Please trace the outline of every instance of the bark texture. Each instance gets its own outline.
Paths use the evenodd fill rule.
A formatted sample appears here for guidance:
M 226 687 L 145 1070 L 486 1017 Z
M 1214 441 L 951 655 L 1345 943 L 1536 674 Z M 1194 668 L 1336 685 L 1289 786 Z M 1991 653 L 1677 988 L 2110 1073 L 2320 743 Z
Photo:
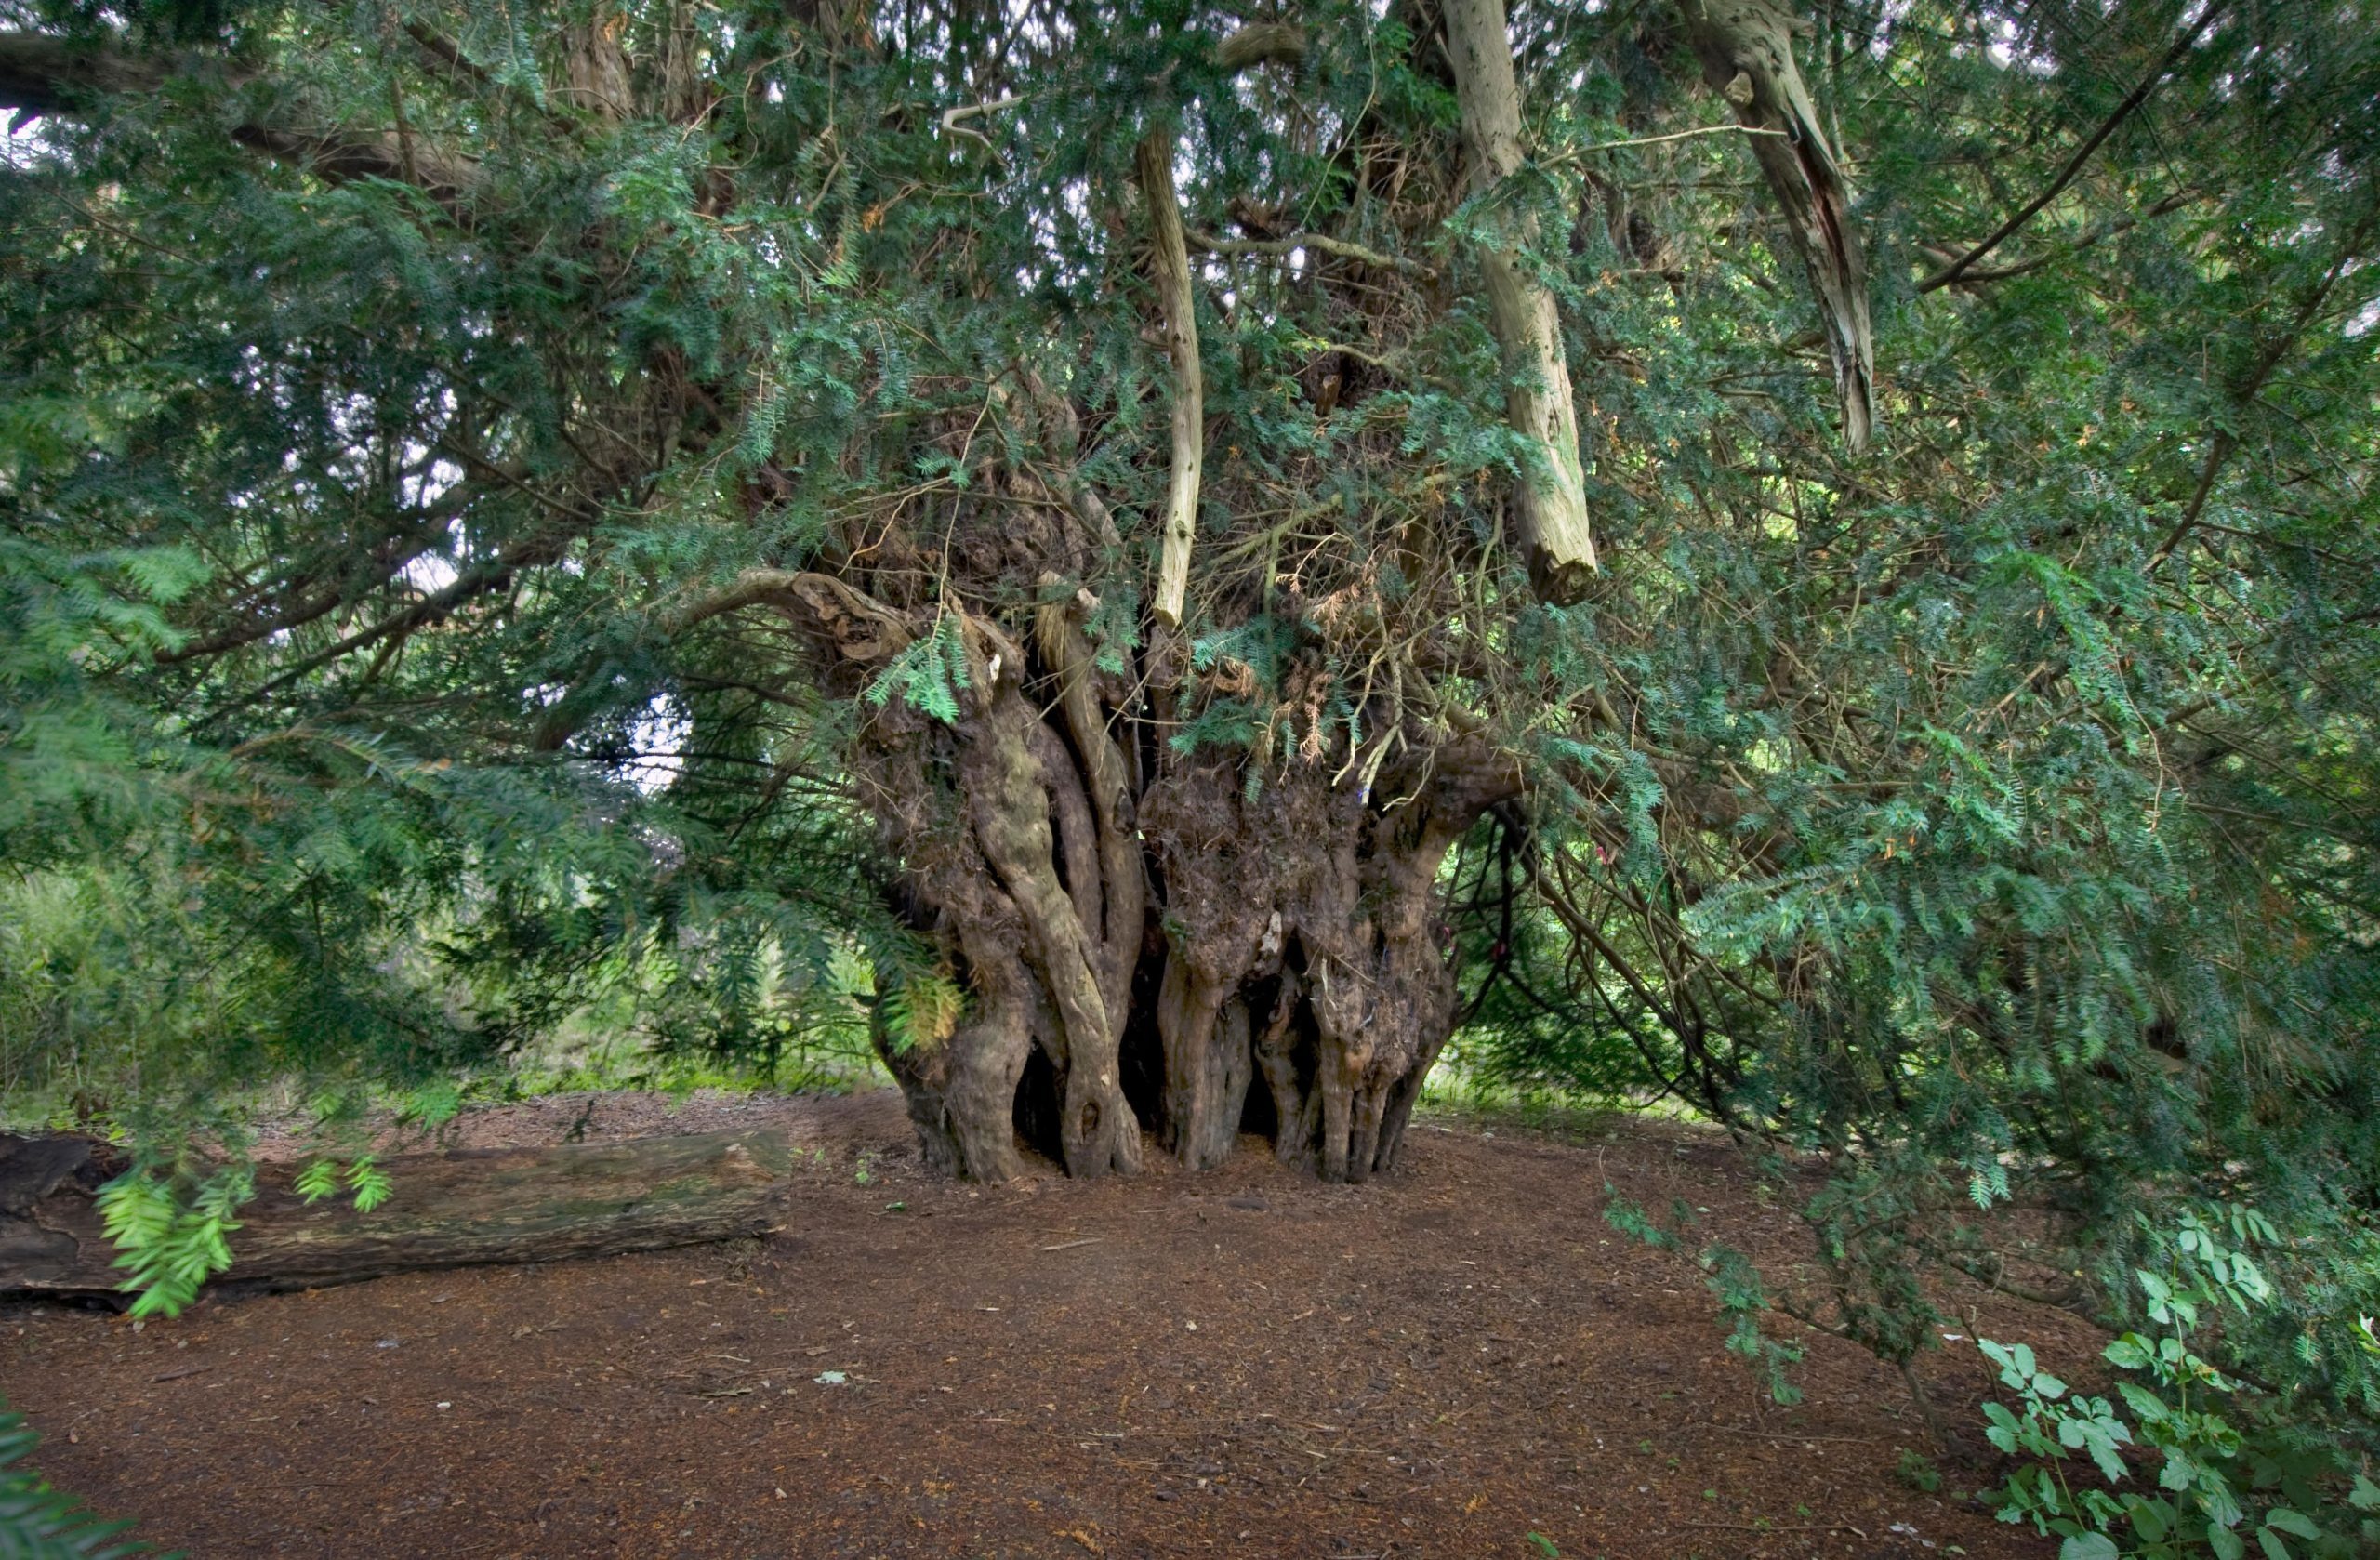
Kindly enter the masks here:
M 952 596 L 899 606 L 824 574 L 748 576 L 686 615 L 770 606 L 810 642 L 831 691 L 857 695 L 913 646 L 956 646 L 955 720 L 904 698 L 861 699 L 872 710 L 851 754 L 859 791 L 881 824 L 914 924 L 939 946 L 969 1003 L 950 1034 L 921 1038 L 879 1023 L 877 1045 L 906 1093 L 928 1161 L 949 1172 L 989 1182 L 1015 1175 L 1037 1150 L 1081 1178 L 1140 1170 L 1153 1145 L 1194 1169 L 1219 1163 L 1248 1129 L 1269 1133 L 1280 1157 L 1329 1179 L 1359 1181 L 1392 1164 L 1421 1079 L 1448 1037 L 1453 998 L 1436 918 L 1435 873 L 1447 849 L 1489 805 L 1519 792 L 1518 770 L 1484 741 L 1456 735 L 1400 710 L 1394 689 L 1363 690 L 1352 729 L 1312 726 L 1287 761 L 1269 765 L 1240 748 L 1182 752 L 1168 737 L 1186 710 L 1240 686 L 1228 664 L 1194 671 L 1170 639 L 1103 671 L 1085 628 L 1099 602 L 1055 572 L 1038 574 L 1029 631 L 1016 637 Z M 1089 562 L 1102 546 L 1097 500 L 1040 486 L 1036 475 L 985 469 L 973 491 L 1014 502 L 1006 525 L 959 524 L 979 567 L 1036 568 L 1052 559 Z M 1329 676 L 1318 654 L 1301 670 L 1297 703 L 1320 707 Z M 889 596 L 902 576 L 887 569 L 871 580 Z
M 478 1264 L 539 1262 L 696 1244 L 763 1233 L 779 1222 L 791 1153 L 780 1133 L 756 1132 L 658 1138 L 536 1150 L 498 1149 L 396 1156 L 381 1162 L 394 1186 L 389 1200 L 366 1214 L 339 1198 L 308 1204 L 290 1188 L 291 1167 L 268 1167 L 255 1198 L 240 1211 L 234 1265 L 209 1287 L 215 1290 L 274 1290 L 329 1286 L 402 1272 Z M 94 1199 L 97 1189 L 123 1169 L 106 1144 L 77 1137 L 29 1139 L 0 1136 L 0 1293 L 121 1301 L 124 1277 Z

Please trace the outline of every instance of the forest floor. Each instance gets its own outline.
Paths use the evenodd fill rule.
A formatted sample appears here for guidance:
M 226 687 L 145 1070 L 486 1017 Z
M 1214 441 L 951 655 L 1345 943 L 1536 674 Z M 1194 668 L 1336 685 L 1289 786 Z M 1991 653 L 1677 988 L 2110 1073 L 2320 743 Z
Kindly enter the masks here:
M 1252 1139 L 1224 1170 L 1075 1185 L 1054 1176 L 984 1190 L 932 1180 L 918 1164 L 896 1094 L 837 1098 L 561 1096 L 466 1117 L 459 1140 L 484 1145 L 777 1125 L 803 1150 L 785 1229 L 762 1241 L 541 1266 L 446 1271 L 296 1294 L 204 1302 L 172 1322 L 17 1304 L 0 1311 L 0 1383 L 46 1438 L 37 1457 L 47 1476 L 196 1560 L 255 1556 L 959 1557 L 1562 1557 L 2046 1556 L 2047 1543 L 1990 1519 L 1964 1491 L 1994 1474 L 1946 1461 L 1930 1494 L 1904 1480 L 1902 1454 L 1927 1447 L 1898 1377 L 1850 1344 L 1810 1334 L 1802 1407 L 1780 1408 L 1723 1344 L 1713 1302 L 1690 1262 L 1622 1237 L 1601 1218 L 1605 1184 L 1655 1210 L 1685 1198 L 1709 1228 L 1779 1271 L 1807 1249 L 1793 1218 L 1762 1199 L 1724 1137 L 1688 1126 L 1618 1117 L 1562 1140 L 1445 1119 L 1418 1121 L 1398 1173 L 1361 1188 L 1293 1177 Z M 1971 1428 L 1992 1381 L 1970 1337 L 2029 1341 L 2060 1372 L 2082 1378 L 2099 1340 L 2071 1316 L 1978 1290 L 1945 1296 L 1953 1338 L 1919 1359 L 1919 1373 L 1951 1424 Z

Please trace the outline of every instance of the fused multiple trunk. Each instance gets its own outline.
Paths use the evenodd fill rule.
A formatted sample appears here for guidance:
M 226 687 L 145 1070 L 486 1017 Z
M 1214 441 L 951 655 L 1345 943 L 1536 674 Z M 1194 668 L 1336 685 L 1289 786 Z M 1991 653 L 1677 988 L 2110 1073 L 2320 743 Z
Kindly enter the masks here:
M 1324 757 L 1318 729 L 1307 726 L 1302 756 L 1262 771 L 1253 786 L 1238 750 L 1179 751 L 1164 739 L 1176 711 L 1234 676 L 1232 668 L 1190 673 L 1176 644 L 1160 639 L 1123 672 L 1101 670 L 1084 627 L 1097 602 L 1054 577 L 1025 636 L 952 602 L 904 612 L 822 573 L 752 576 L 707 607 L 772 606 L 810 642 L 838 691 L 855 694 L 904 652 L 932 640 L 959 647 L 955 721 L 890 698 L 867 719 L 853 756 L 855 777 L 901 862 L 911 919 L 941 946 L 970 1001 L 951 1034 L 926 1038 L 880 1024 L 879 1049 L 903 1087 L 927 1157 L 945 1170 L 990 1181 L 1018 1173 L 1022 1143 L 1084 1177 L 1139 1170 L 1154 1146 L 1196 1168 L 1219 1163 L 1247 1129 L 1270 1134 L 1279 1157 L 1333 1180 L 1361 1180 L 1392 1163 L 1421 1079 L 1448 1036 L 1453 1001 L 1435 900 L 1435 871 L 1448 848 L 1488 806 L 1519 791 L 1518 769 L 1482 739 L 1426 730 L 1381 696 L 1368 738 Z M 1037 557 L 1093 542 L 1071 526 L 1025 539 Z
M 930 1159 L 951 1172 L 995 1182 L 1018 1173 L 1023 1144 L 1086 1177 L 1139 1170 L 1154 1148 L 1200 1169 L 1230 1154 L 1244 1129 L 1268 1133 L 1279 1157 L 1332 1180 L 1362 1180 L 1393 1164 L 1420 1085 L 1448 1035 L 1454 1004 L 1434 885 L 1444 853 L 1488 808 L 1521 790 L 1517 765 L 1442 703 L 1408 703 L 1395 679 L 1346 689 L 1344 661 L 1294 600 L 1261 607 L 1305 635 L 1255 744 L 1199 749 L 1176 734 L 1215 698 L 1255 692 L 1245 665 L 1195 665 L 1182 635 L 1207 443 L 1196 291 L 1173 172 L 1174 139 L 1159 121 L 1135 152 L 1157 326 L 1173 370 L 1169 468 L 1148 641 L 1103 669 L 1089 630 L 1101 604 L 1084 585 L 1115 567 L 1121 541 L 1097 494 L 1070 477 L 1074 411 L 1032 378 L 1010 410 L 1050 458 L 1028 466 L 985 462 L 936 547 L 885 529 L 856 563 L 831 574 L 758 572 L 690 611 L 681 627 L 747 606 L 774 607 L 808 644 L 834 693 L 873 696 L 850 762 L 903 877 L 910 919 L 938 945 L 969 1002 L 947 1035 L 880 1022 L 877 1036 Z M 1537 457 L 1514 495 L 1516 543 L 1541 597 L 1575 601 L 1595 568 L 1575 403 L 1554 297 L 1531 269 L 1535 223 L 1521 209 L 1490 218 L 1479 257 L 1509 377 L 1508 418 Z M 1869 428 L 1866 308 L 1858 249 L 1843 222 L 1847 195 L 1793 69 L 1783 21 L 1758 1 L 1687 3 L 1689 30 L 1712 60 L 1749 59 L 1751 97 L 1732 75 L 1722 85 L 1757 132 L 1759 156 L 1795 223 L 1829 319 L 1854 443 Z M 1442 20 L 1461 119 L 1467 186 L 1491 202 L 1526 161 L 1521 101 L 1501 0 L 1445 0 Z M 1225 73 L 1303 60 L 1302 33 L 1264 24 L 1225 38 L 1215 58 Z M 937 699 L 890 698 L 896 662 L 904 689 L 924 676 L 945 684 Z
M 1449 581 L 1495 573 L 1464 534 L 1418 539 L 1398 565 L 1395 625 L 1372 549 L 1408 520 L 1361 517 L 1371 535 L 1304 580 L 1265 573 L 1228 601 L 1190 601 L 1200 522 L 1250 496 L 1212 490 L 1192 242 L 1212 254 L 1313 251 L 1339 269 L 1315 284 L 1358 315 L 1395 276 L 1408 310 L 1445 307 L 1410 290 L 1433 268 L 1341 238 L 1263 227 L 1238 242 L 1190 234 L 1182 218 L 1169 65 L 1156 79 L 1135 161 L 1153 327 L 1172 370 L 1156 558 L 1130 548 L 1095 492 L 1073 474 L 1077 410 L 1020 364 L 981 367 L 1026 456 L 979 462 L 970 428 L 941 453 L 976 469 L 962 500 L 918 535 L 890 508 L 796 571 L 760 570 L 676 612 L 671 634 L 747 609 L 775 611 L 863 718 L 846 761 L 902 875 L 907 912 L 968 998 L 948 1034 L 884 1022 L 879 1037 L 932 1158 L 953 1171 L 992 1181 L 1018 1172 L 1022 1142 L 1086 1176 L 1138 1169 L 1154 1150 L 1210 1165 L 1250 1127 L 1329 1179 L 1360 1179 L 1392 1163 L 1419 1084 L 1447 1038 L 1453 1006 L 1433 887 L 1442 855 L 1487 808 L 1520 790 L 1518 769 L 1422 667 L 1421 646 L 1469 601 Z M 1522 99 L 1502 0 L 1404 0 L 1421 67 L 1452 86 L 1461 112 L 1460 156 L 1412 178 L 1408 157 L 1380 181 L 1408 203 L 1394 227 L 1427 231 L 1467 192 L 1481 209 L 1478 255 L 1524 471 L 1503 510 L 1540 597 L 1575 601 L 1597 566 L 1564 322 L 1539 267 L 1544 238 L 1514 180 L 1528 160 Z M 1816 284 L 1853 446 L 1872 422 L 1865 265 L 1848 220 L 1849 193 L 1792 60 L 1790 25 L 1766 0 L 1678 0 L 1686 32 L 1746 129 Z M 534 107 L 569 139 L 648 113 L 684 123 L 705 112 L 690 7 L 641 64 L 628 58 L 625 11 L 601 5 L 559 31 L 557 80 Z M 49 112 L 167 80 L 168 63 L 27 34 L 0 34 L 0 101 Z M 473 197 L 471 168 L 419 143 L 402 116 L 392 136 L 240 129 L 240 137 L 326 178 L 396 178 L 456 204 Z M 716 439 L 735 387 L 692 385 L 675 369 L 646 380 L 661 446 Z M 1259 616 L 1293 641 L 1261 699 L 1249 666 L 1190 652 L 1190 620 L 1245 625 Z M 1308 40 L 1297 26 L 1259 22 L 1219 41 L 1210 62 L 1223 74 L 1305 67 Z M 1104 618 L 1091 587 L 1149 575 L 1146 639 L 1128 647 Z M 560 554 L 547 545 L 470 571 L 415 613 L 443 612 Z M 856 7 L 800 5 L 797 17 L 826 53 L 876 47 Z M 1198 747 L 1190 723 L 1228 697 L 1263 727 L 1254 743 Z M 608 668 L 549 709 L 532 745 L 555 749 L 608 683 Z M 438 71 L 502 91 L 456 44 L 416 23 L 407 34 Z M 604 469 L 591 492 L 627 493 L 650 473 Z M 1352 635 L 1317 620 L 1354 602 L 1373 618 Z M 1012 94 L 944 114 L 943 127 L 1025 100 Z M 773 467 L 755 484 L 757 509 L 792 490 Z M 1341 396 L 1335 374 L 1315 414 L 1327 420 Z M 1393 366 L 1353 347 L 1333 350 L 1385 373 Z M 346 646 L 406 630 L 403 616 Z

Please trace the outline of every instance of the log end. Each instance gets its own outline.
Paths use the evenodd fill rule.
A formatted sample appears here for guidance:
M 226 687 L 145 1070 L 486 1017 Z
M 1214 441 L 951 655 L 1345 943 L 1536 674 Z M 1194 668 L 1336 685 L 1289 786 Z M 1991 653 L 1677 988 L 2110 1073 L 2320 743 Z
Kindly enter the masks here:
M 1600 567 L 1591 545 L 1583 555 L 1557 556 L 1544 549 L 1532 549 L 1529 567 L 1532 588 L 1540 601 L 1551 606 L 1571 606 L 1584 598 Z

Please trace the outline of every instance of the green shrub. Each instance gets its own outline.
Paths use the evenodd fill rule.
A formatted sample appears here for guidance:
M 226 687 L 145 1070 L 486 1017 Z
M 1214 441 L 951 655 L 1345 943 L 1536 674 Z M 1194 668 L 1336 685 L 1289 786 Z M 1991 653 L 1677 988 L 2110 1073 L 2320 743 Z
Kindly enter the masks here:
M 2235 1211 L 2223 1228 L 2205 1217 L 2190 1215 L 2164 1240 L 2165 1270 L 2136 1269 L 2135 1276 L 2153 1334 L 2127 1330 L 2103 1350 L 2129 1419 L 2108 1397 L 2082 1395 L 2041 1367 L 2030 1346 L 1977 1340 L 2018 1404 L 1987 1403 L 1987 1437 L 1999 1450 L 2026 1461 L 1996 1495 L 2000 1519 L 2063 1537 L 2059 1559 L 2243 1560 L 2252 1540 L 2267 1560 L 2366 1553 L 2380 1538 L 2380 1486 L 2353 1465 L 2341 1443 L 2293 1423 L 2284 1405 L 2248 1387 L 2197 1352 L 2226 1309 L 2243 1318 L 2271 1302 L 2274 1290 L 2252 1257 L 2226 1240 L 2272 1239 L 2272 1230 L 2252 1212 Z M 2148 1467 L 2135 1468 L 2126 1448 L 2148 1454 Z

